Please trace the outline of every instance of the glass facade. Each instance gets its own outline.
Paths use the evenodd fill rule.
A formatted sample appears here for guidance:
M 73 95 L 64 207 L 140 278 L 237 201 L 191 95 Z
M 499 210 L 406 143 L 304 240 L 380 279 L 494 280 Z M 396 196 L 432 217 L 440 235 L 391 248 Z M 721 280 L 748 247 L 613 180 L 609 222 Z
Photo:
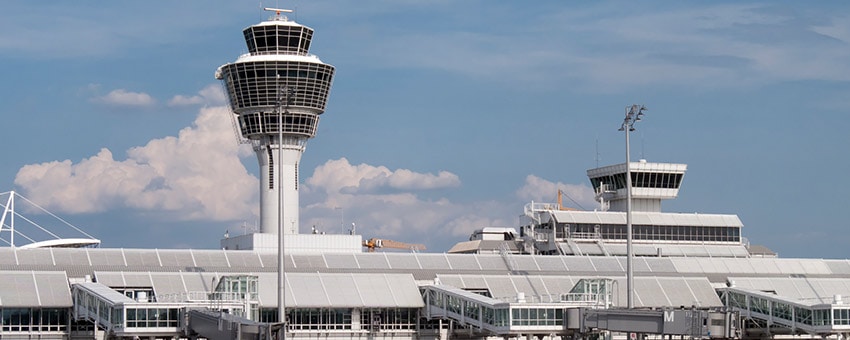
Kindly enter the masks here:
M 740 227 L 718 226 L 680 226 L 658 225 L 634 225 L 633 226 L 633 240 L 704 242 L 741 242 L 741 232 Z M 559 223 L 556 227 L 556 238 L 597 238 L 605 240 L 626 240 L 627 236 L 626 226 L 618 224 L 569 224 Z
M 0 319 L 0 332 L 63 332 L 67 330 L 68 324 L 69 309 L 65 308 L 11 308 L 5 307 L 0 309 L 0 315 L 2 315 L 2 319 Z
M 259 25 L 247 28 L 243 31 L 248 49 L 250 54 L 291 54 L 306 55 L 309 49 L 313 31 L 312 29 L 302 26 L 276 25 Z
M 241 62 L 225 65 L 222 69 L 224 78 L 233 110 L 238 112 L 242 109 L 261 107 L 275 108 L 279 106 L 281 98 L 281 88 L 286 87 L 295 90 L 290 99 L 291 106 L 313 109 L 320 112 L 324 111 L 334 72 L 333 66 L 314 62 L 290 61 L 265 61 L 261 62 Z
M 676 189 L 680 187 L 683 176 L 683 173 L 666 173 L 656 172 L 632 171 L 631 174 L 633 187 L 638 188 L 653 188 Z M 596 177 L 590 179 L 594 189 L 598 189 L 601 184 L 607 184 L 609 189 L 617 190 L 626 188 L 626 180 L 625 173 L 621 173 L 612 175 Z
M 564 318 L 563 312 L 563 308 L 515 308 L 517 307 L 511 309 L 512 316 L 511 320 L 511 324 L 515 326 L 562 326 Z
M 352 329 L 352 309 L 337 309 L 315 308 L 308 308 L 304 309 L 295 309 L 288 311 L 289 329 L 296 330 L 348 330 Z M 278 311 L 275 309 L 275 313 Z
M 180 317 L 180 308 L 126 308 L 126 327 L 131 328 L 141 328 L 164 327 L 175 328 L 179 327 Z

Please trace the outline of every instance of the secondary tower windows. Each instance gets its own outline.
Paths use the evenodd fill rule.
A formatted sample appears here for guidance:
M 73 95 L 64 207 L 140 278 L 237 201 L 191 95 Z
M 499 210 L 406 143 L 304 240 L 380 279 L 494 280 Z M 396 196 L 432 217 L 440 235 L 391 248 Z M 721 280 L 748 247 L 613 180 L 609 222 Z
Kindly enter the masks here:
M 636 188 L 654 188 L 675 189 L 679 188 L 684 174 L 678 173 L 648 172 L 631 171 L 632 186 Z M 595 190 L 603 183 L 609 186 L 609 189 L 617 190 L 626 188 L 625 172 L 617 174 L 592 178 L 590 179 Z

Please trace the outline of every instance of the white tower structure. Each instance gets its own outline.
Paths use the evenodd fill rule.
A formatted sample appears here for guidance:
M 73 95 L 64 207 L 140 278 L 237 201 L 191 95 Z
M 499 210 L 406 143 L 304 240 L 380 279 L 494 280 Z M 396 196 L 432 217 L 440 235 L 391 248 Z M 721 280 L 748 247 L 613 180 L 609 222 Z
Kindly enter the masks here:
M 655 163 L 641 160 L 637 162 L 630 162 L 628 171 L 631 175 L 632 191 L 632 207 L 633 211 L 650 212 L 661 212 L 661 200 L 672 199 L 677 197 L 687 166 L 686 164 L 664 163 Z M 597 194 L 597 199 L 610 205 L 610 211 L 626 211 L 627 198 L 626 181 L 627 167 L 624 163 L 587 170 L 587 174 Z
M 278 226 L 282 221 L 284 234 L 298 234 L 299 228 L 299 163 L 308 139 L 315 136 L 320 114 L 324 112 L 335 69 L 308 52 L 314 30 L 290 20 L 280 12 L 292 12 L 287 10 L 272 9 L 277 13 L 267 21 L 248 27 L 243 30 L 249 53 L 242 55 L 234 62 L 223 65 L 217 69 L 215 77 L 223 82 L 226 88 L 231 108 L 238 122 L 239 133 L 244 140 L 252 144 L 260 165 L 260 232 L 264 234 L 278 234 Z

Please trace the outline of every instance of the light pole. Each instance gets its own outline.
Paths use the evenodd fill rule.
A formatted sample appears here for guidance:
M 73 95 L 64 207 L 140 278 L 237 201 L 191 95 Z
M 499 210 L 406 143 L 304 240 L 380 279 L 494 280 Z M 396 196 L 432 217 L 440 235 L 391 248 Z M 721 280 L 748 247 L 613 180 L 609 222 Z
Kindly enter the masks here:
M 632 105 L 626 108 L 626 112 L 624 120 L 618 131 L 625 131 L 626 153 L 626 191 L 627 195 L 626 210 L 627 248 L 627 308 L 632 309 L 634 305 L 633 297 L 634 293 L 633 255 L 632 238 L 633 240 L 631 219 L 632 209 L 632 186 L 630 164 L 630 150 L 629 133 L 635 130 L 634 125 L 637 121 L 640 121 L 646 108 L 642 105 Z
M 277 170 L 276 170 L 278 197 L 278 275 L 278 312 L 279 322 L 283 324 L 281 331 L 281 338 L 285 338 L 286 331 L 285 292 L 285 258 L 284 254 L 285 246 L 284 241 L 283 204 L 282 169 L 283 151 L 283 119 L 285 114 L 288 114 L 288 110 L 294 90 L 284 85 L 280 90 L 277 106 L 278 150 Z

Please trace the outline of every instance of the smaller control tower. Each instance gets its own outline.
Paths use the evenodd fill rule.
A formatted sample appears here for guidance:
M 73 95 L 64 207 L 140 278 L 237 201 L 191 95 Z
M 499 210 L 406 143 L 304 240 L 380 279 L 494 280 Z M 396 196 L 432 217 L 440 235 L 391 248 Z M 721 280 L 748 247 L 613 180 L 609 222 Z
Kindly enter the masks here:
M 630 169 L 632 185 L 632 207 L 634 211 L 651 212 L 661 212 L 661 200 L 672 199 L 676 198 L 685 173 L 687 169 L 687 164 L 663 163 L 650 163 L 643 159 L 638 162 L 630 162 Z M 587 174 L 596 193 L 597 199 L 603 205 L 603 210 L 626 212 L 626 163 L 587 170 Z

